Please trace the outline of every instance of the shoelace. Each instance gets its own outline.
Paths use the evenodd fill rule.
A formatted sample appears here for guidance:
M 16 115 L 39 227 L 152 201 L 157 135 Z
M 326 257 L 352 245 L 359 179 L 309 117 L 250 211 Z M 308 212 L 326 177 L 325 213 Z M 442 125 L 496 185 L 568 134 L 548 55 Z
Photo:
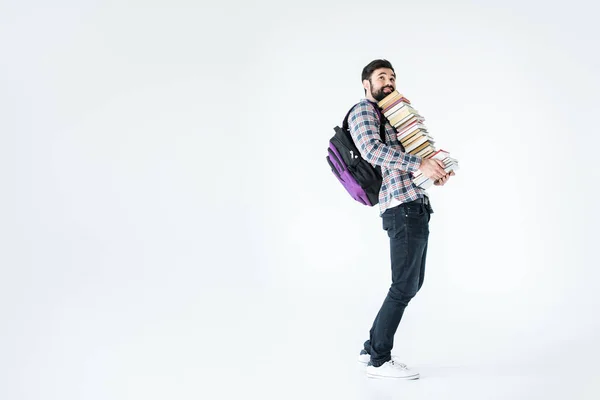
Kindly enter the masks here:
M 393 360 L 390 360 L 391 365 L 397 366 L 401 368 L 402 369 L 407 369 L 407 365 L 402 363 L 397 362 Z

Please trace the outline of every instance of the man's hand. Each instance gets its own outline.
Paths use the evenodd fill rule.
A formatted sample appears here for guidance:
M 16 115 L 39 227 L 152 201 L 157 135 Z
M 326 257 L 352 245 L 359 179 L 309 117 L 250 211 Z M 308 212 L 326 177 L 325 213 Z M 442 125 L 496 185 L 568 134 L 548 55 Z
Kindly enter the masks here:
M 434 181 L 434 185 L 438 186 L 442 186 L 448 181 L 450 176 L 454 176 L 455 175 L 454 171 L 450 171 L 450 173 L 448 173 L 443 177 L 438 180 Z
M 435 159 L 431 159 L 423 158 L 420 165 L 419 170 L 424 175 L 435 182 L 446 176 L 447 174 L 444 169 L 444 164 L 441 160 Z

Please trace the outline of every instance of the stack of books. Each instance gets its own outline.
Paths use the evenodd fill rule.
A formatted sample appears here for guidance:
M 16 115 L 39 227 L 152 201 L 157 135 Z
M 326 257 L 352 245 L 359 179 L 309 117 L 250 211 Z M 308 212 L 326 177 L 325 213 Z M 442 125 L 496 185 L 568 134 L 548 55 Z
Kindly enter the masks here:
M 398 140 L 401 142 L 406 152 L 424 158 L 439 159 L 444 163 L 446 172 L 455 171 L 459 169 L 458 161 L 450 156 L 449 152 L 442 150 L 437 150 L 434 145 L 435 143 L 434 139 L 428 132 L 424 122 L 425 120 L 411 104 L 411 102 L 396 90 L 377 103 L 379 107 L 392 126 L 396 128 Z M 428 188 L 434 183 L 418 171 L 413 176 L 413 182 L 418 186 L 424 189 Z

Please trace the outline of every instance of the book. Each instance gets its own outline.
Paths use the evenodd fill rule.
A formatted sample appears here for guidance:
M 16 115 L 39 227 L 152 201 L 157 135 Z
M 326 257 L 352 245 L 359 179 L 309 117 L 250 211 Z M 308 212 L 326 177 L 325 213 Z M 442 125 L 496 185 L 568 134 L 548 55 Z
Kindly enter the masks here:
M 423 158 L 427 158 L 432 154 L 434 153 L 434 149 L 432 148 L 428 148 L 422 153 L 421 157 Z
M 388 120 L 391 125 L 396 129 L 396 135 L 398 140 L 402 145 L 407 153 L 423 158 L 438 159 L 444 163 L 444 170 L 447 172 L 459 170 L 459 165 L 458 160 L 450 156 L 449 152 L 445 150 L 435 148 L 435 140 L 430 134 L 425 124 L 425 119 L 405 96 L 395 90 L 377 103 L 383 114 Z M 434 183 L 419 171 L 416 171 L 413 175 L 413 183 L 417 186 L 426 189 Z
M 426 141 L 416 146 L 410 146 L 410 148 L 408 149 L 406 149 L 406 151 L 416 155 L 417 154 L 422 151 L 426 149 L 428 146 L 432 146 L 431 145 L 429 141 Z
M 410 102 L 404 97 L 400 97 L 396 99 L 387 104 L 383 109 L 382 107 L 382 111 L 384 115 L 388 114 L 392 114 L 394 112 L 401 106 L 405 104 L 410 104 Z
M 387 105 L 388 105 L 393 101 L 398 99 L 399 98 L 404 97 L 396 90 L 395 90 L 385 97 L 385 98 L 378 102 L 378 107 L 383 108 Z
M 398 131 L 398 136 L 401 137 L 407 137 L 416 131 L 427 131 L 426 126 L 421 123 L 417 122 L 419 121 L 414 121 L 414 122 L 402 129 Z
M 391 124 L 395 126 L 397 125 L 400 126 L 404 121 L 408 117 L 419 117 L 419 115 L 417 111 L 410 106 L 406 105 L 392 116 L 388 119 Z
M 429 137 L 421 135 L 423 136 L 420 136 L 416 139 L 404 146 L 405 147 L 405 151 L 410 152 L 414 150 L 416 152 L 423 150 L 428 145 L 432 145 L 433 143 L 433 139 L 432 141 Z M 419 149 L 421 150 L 416 150 Z
M 457 163 L 458 163 L 456 160 L 450 157 L 448 152 L 444 150 L 441 149 L 434 152 L 432 151 L 427 155 L 422 156 L 425 158 L 437 159 L 442 160 L 446 165 L 449 161 L 453 161 Z M 422 175 L 421 171 L 416 171 L 413 175 L 415 179 Z
M 386 113 L 383 114 L 390 120 L 394 118 L 396 118 L 396 116 L 400 115 L 400 112 L 404 112 L 404 111 L 412 109 L 412 107 L 406 103 L 402 102 L 392 108 Z
M 431 136 L 425 131 L 418 131 L 402 139 L 401 142 L 405 147 L 410 144 L 413 143 L 423 137 L 430 139 L 433 141 L 434 138 Z
M 416 131 L 410 134 L 399 138 L 400 142 L 404 145 L 405 145 L 411 142 L 417 138 L 427 133 L 422 131 L 418 130 L 420 131 Z
M 429 145 L 429 146 L 419 151 L 414 153 L 415 155 L 419 157 L 423 157 L 423 155 L 431 150 L 435 150 L 434 146 L 433 145 Z
M 428 189 L 431 185 L 433 185 L 434 181 L 424 176 L 423 175 L 421 179 L 417 181 L 413 181 L 416 185 L 424 189 Z M 459 169 L 458 164 L 454 164 L 456 165 L 449 166 L 444 169 L 448 173 L 452 171 L 455 171 Z
M 415 122 L 423 124 L 422 123 L 424 122 L 424 118 L 412 114 L 408 116 L 408 117 L 401 121 L 397 124 L 394 126 L 399 130 L 401 130 L 407 128 L 411 124 Z

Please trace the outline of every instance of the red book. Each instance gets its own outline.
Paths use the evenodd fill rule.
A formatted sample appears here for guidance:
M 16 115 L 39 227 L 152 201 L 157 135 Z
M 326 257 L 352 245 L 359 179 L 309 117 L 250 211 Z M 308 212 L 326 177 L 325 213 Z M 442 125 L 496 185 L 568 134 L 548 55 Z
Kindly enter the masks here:
M 404 97 L 400 97 L 400 98 L 394 101 L 389 105 L 385 106 L 382 110 L 382 111 L 384 114 L 386 113 L 401 102 L 403 102 L 409 104 L 410 104 L 410 101 Z
M 438 150 L 426 158 L 433 158 L 439 154 L 441 155 L 443 153 L 447 155 L 448 154 L 449 154 L 448 152 L 442 149 Z

